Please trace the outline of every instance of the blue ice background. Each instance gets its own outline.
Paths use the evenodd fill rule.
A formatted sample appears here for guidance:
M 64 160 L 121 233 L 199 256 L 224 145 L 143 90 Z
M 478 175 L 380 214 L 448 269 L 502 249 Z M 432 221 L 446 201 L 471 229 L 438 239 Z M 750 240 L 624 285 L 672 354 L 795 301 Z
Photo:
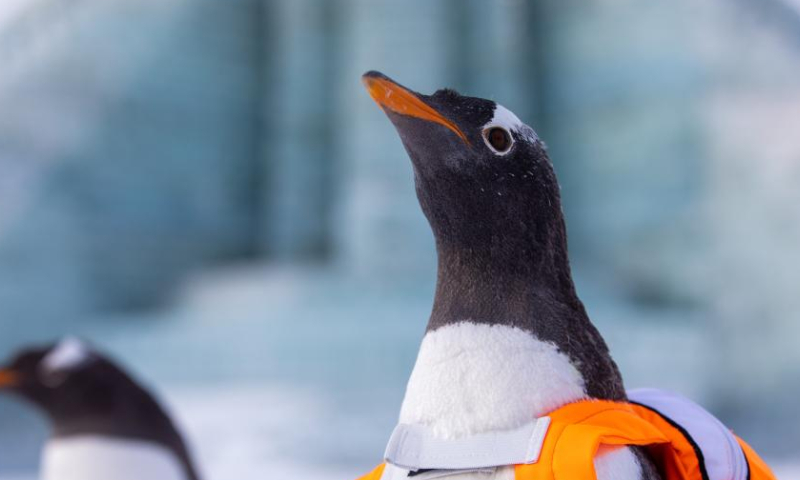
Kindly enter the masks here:
M 797 478 L 800 426 L 795 413 L 800 384 L 798 267 L 800 258 L 800 9 L 794 0 L 678 2 L 653 6 L 624 1 L 577 4 L 504 0 L 490 6 L 476 0 L 377 2 L 362 0 L 161 0 L 4 0 L 0 9 L 0 355 L 7 356 L 20 346 L 70 333 L 87 337 L 119 359 L 163 397 L 183 426 L 207 478 L 349 478 L 376 464 L 393 425 L 430 306 L 435 272 L 432 239 L 415 201 L 409 164 L 394 132 L 357 81 L 365 70 L 378 69 L 425 93 L 446 86 L 500 101 L 534 126 L 547 143 L 562 183 L 578 289 L 631 385 L 676 389 L 705 403 L 783 469 L 781 479 Z M 38 414 L 6 397 L 0 398 L 0 479 L 32 478 L 46 427 Z

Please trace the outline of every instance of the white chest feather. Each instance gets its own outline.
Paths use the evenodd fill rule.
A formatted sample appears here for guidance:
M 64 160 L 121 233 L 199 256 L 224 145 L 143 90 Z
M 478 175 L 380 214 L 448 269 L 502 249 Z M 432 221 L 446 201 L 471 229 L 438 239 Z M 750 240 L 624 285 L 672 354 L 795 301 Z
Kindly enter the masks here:
M 455 438 L 497 430 L 512 429 L 523 425 L 535 418 L 572 401 L 586 397 L 583 378 L 566 355 L 560 352 L 554 344 L 538 340 L 531 334 L 520 329 L 505 326 L 477 324 L 464 322 L 443 327 L 427 334 L 423 340 L 415 367 L 410 378 L 400 416 L 400 423 L 421 424 L 433 429 L 436 435 L 445 438 Z
M 460 438 L 481 433 L 516 428 L 567 403 L 586 397 L 584 380 L 569 358 L 552 343 L 541 341 L 528 332 L 512 327 L 464 322 L 439 328 L 427 334 L 423 340 L 400 413 L 400 423 L 425 425 L 441 438 Z M 639 480 L 640 469 L 633 452 L 623 449 L 599 455 L 595 461 L 599 480 Z M 491 475 L 477 473 L 451 476 L 446 480 L 506 480 L 514 477 L 512 468 L 501 468 Z
M 42 459 L 41 480 L 186 480 L 186 476 L 178 460 L 168 449 L 148 442 L 120 440 L 102 437 L 85 436 L 66 439 L 49 440 L 44 449 Z

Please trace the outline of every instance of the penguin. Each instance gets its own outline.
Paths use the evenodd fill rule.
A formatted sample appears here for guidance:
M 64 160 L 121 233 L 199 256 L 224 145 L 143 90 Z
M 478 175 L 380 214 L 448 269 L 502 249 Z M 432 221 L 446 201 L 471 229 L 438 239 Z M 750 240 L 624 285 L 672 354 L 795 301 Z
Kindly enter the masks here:
M 534 130 L 519 119 L 513 112 L 494 101 L 462 95 L 451 89 L 441 89 L 430 95 L 420 94 L 373 70 L 361 78 L 373 100 L 380 106 L 394 126 L 411 161 L 417 197 L 434 235 L 438 262 L 433 306 L 399 414 L 400 425 L 420 425 L 443 441 L 514 429 L 569 403 L 589 399 L 623 401 L 627 399 L 622 377 L 603 338 L 590 320 L 576 290 L 571 274 L 560 188 L 545 145 Z M 608 449 L 601 447 L 593 461 L 599 480 L 657 480 L 660 475 L 645 451 L 635 447 Z M 447 472 L 447 480 L 514 479 L 514 467 L 502 467 L 490 472 Z M 423 473 L 411 471 L 409 477 Z
M 150 393 L 114 362 L 81 340 L 69 337 L 51 345 L 22 349 L 0 372 L 0 390 L 16 395 L 43 411 L 51 425 L 51 433 L 42 451 L 40 479 L 48 480 L 200 480 L 181 435 L 169 416 Z

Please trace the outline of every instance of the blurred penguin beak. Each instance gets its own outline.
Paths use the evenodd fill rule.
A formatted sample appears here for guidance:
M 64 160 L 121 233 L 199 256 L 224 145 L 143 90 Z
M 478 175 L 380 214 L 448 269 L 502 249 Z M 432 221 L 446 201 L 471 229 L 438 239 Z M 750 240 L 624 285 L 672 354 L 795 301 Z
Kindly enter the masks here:
M 421 100 L 417 94 L 403 87 L 379 72 L 370 71 L 362 76 L 362 80 L 372 98 L 382 109 L 391 111 L 397 114 L 413 117 L 439 124 L 449 129 L 458 135 L 463 141 L 469 145 L 466 135 L 451 121 L 446 118 L 433 108 Z
M 17 373 L 11 370 L 7 369 L 0 369 L 0 389 L 8 387 L 12 387 L 16 385 L 18 381 L 18 377 Z

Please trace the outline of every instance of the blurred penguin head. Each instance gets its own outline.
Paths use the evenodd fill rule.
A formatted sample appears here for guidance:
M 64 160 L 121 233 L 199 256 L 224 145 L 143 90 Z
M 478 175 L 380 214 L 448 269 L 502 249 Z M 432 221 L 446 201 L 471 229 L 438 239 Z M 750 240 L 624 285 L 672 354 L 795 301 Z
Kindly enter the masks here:
M 76 413 L 93 408 L 107 406 L 113 402 L 114 380 L 122 374 L 113 364 L 94 351 L 86 342 L 72 337 L 67 337 L 57 343 L 45 346 L 25 348 L 19 351 L 4 367 L 0 368 L 0 391 L 4 390 L 21 396 L 54 417 Z

